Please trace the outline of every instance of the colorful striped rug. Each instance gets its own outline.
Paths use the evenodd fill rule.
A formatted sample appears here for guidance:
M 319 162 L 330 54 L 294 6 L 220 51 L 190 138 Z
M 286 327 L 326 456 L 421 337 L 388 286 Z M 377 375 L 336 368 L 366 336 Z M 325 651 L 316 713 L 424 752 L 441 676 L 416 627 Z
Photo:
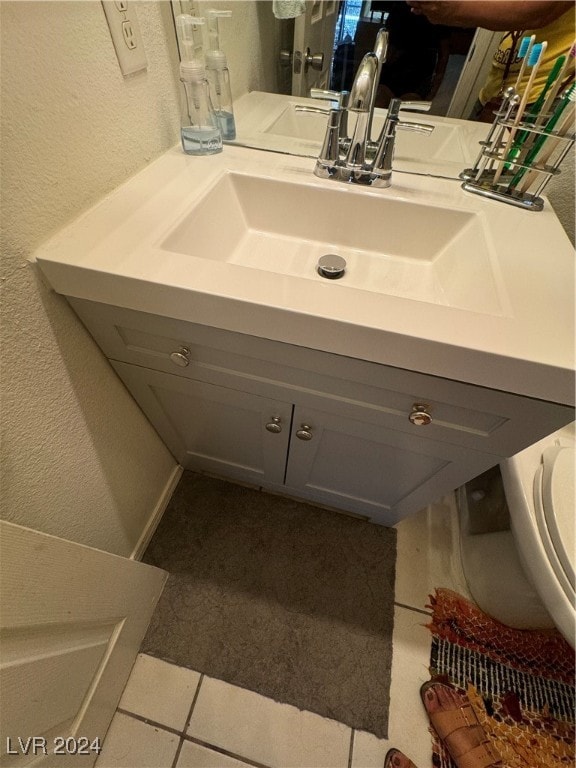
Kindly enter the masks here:
M 507 627 L 492 619 L 463 597 L 447 589 L 438 589 L 431 598 L 432 620 L 428 627 L 432 634 L 430 675 L 450 683 L 463 693 L 467 693 L 482 725 L 501 755 L 505 768 L 562 768 L 575 765 L 575 652 L 558 632 L 517 630 Z M 456 768 L 433 732 L 433 765 L 437 768 Z

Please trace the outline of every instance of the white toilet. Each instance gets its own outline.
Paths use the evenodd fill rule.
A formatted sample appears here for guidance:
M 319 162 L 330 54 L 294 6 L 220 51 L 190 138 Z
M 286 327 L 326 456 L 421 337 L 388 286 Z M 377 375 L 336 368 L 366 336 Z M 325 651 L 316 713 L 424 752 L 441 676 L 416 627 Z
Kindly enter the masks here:
M 576 435 L 573 423 L 519 453 L 460 489 L 458 493 L 462 565 L 471 594 L 481 609 L 503 623 L 518 628 L 543 628 L 555 625 L 573 647 L 576 642 L 575 528 L 575 483 Z

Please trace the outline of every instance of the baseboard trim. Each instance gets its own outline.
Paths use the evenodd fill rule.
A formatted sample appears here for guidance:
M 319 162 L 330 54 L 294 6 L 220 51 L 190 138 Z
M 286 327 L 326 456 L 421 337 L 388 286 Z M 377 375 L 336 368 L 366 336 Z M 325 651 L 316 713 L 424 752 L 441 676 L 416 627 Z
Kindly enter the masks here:
M 141 559 L 158 525 L 183 472 L 183 467 L 177 464 L 170 476 L 150 517 L 129 559 L 137 560 Z

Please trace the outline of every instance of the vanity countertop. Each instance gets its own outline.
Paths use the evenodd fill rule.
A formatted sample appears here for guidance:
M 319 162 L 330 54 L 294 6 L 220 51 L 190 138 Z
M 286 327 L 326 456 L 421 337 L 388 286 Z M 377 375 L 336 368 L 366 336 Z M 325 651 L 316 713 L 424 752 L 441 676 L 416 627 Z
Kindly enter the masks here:
M 564 404 L 574 404 L 574 250 L 548 202 L 541 213 L 529 212 L 463 192 L 458 181 L 395 172 L 391 189 L 366 190 L 315 178 L 313 159 L 227 146 L 220 155 L 188 157 L 177 146 L 162 156 L 40 247 L 34 256 L 54 290 L 61 294 L 165 316 L 421 372 Z M 499 303 L 497 312 L 472 311 L 351 287 L 340 281 L 324 280 L 316 274 L 299 277 L 183 253 L 162 247 L 168 236 L 219 178 L 231 172 L 308 185 L 319 194 L 338 186 L 342 193 L 385 201 L 391 199 L 456 211 L 473 211 L 486 226 Z M 207 223 L 217 231 L 227 229 L 224 213 Z M 380 226 L 376 215 L 373 222 L 375 230 Z M 457 258 L 467 260 L 465 249 Z

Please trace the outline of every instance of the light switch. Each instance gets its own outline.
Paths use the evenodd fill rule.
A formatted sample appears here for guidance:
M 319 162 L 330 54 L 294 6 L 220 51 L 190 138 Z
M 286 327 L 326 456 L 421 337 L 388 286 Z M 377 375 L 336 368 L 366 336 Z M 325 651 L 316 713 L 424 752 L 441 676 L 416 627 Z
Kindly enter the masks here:
M 102 4 L 106 17 L 122 74 L 126 76 L 147 69 L 147 62 L 135 7 L 135 3 L 125 0 L 102 0 Z

